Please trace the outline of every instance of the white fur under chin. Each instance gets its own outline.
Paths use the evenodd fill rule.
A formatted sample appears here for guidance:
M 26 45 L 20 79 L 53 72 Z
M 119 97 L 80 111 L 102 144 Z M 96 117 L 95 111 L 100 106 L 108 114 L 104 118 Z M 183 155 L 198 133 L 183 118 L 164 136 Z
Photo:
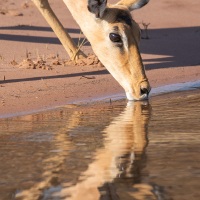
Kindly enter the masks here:
M 143 94 L 140 98 L 135 98 L 131 93 L 127 92 L 126 91 L 126 96 L 129 101 L 133 101 L 146 100 L 148 99 L 148 95 L 147 94 Z

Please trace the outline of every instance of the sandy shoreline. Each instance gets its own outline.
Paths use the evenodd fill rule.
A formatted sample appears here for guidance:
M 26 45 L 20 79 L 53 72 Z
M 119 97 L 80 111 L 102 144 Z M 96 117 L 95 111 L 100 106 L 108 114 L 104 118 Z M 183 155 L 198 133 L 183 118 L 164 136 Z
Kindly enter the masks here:
M 0 18 L 0 117 L 23 114 L 54 107 L 85 100 L 90 101 L 96 98 L 107 97 L 119 94 L 124 94 L 123 89 L 119 85 L 111 76 L 106 69 L 99 66 L 74 66 L 52 65 L 53 70 L 37 69 L 25 69 L 16 67 L 12 61 L 20 62 L 25 58 L 27 50 L 31 58 L 35 58 L 39 55 L 47 59 L 51 55 L 55 55 L 59 54 L 59 59 L 66 59 L 67 57 L 65 50 L 35 7 L 31 4 L 26 7 L 23 2 L 18 0 L 14 1 L 10 0 L 6 1 L 0 0 L 1 11 Z M 190 9 L 188 10 L 187 0 L 184 0 L 174 5 L 172 1 L 153 1 L 147 6 L 140 11 L 135 11 L 134 16 L 137 22 L 150 22 L 149 31 L 150 40 L 141 40 L 141 50 L 142 56 L 150 83 L 153 88 L 160 86 L 169 84 L 200 80 L 200 25 L 198 19 L 200 2 L 194 2 L 190 4 Z M 55 2 L 50 1 L 56 13 L 61 21 L 76 41 L 79 36 L 79 28 L 72 18 L 62 1 Z M 83 48 L 86 53 L 92 52 L 90 45 Z
M 122 88 L 118 84 L 111 76 L 109 73 L 104 75 L 86 75 L 86 77 L 93 77 L 92 79 L 88 79 L 81 76 L 71 78 L 70 82 L 65 80 L 67 78 L 59 78 L 55 81 L 50 78 L 48 79 L 45 75 L 40 81 L 40 77 L 15 79 L 11 81 L 6 82 L 6 80 L 0 82 L 1 89 L 4 94 L 4 98 L 1 99 L 1 105 L 0 118 L 22 115 L 33 113 L 49 109 L 55 108 L 59 106 L 64 106 L 68 104 L 75 104 L 83 102 L 86 103 L 86 102 L 90 103 L 100 99 L 110 99 L 112 100 L 116 98 L 125 98 L 125 94 Z M 177 83 L 183 83 L 191 81 L 196 81 L 200 80 L 200 70 L 193 67 L 189 67 L 182 69 L 178 76 L 172 76 L 173 74 L 177 74 L 180 69 L 164 70 L 157 70 L 147 71 L 147 74 L 150 80 L 153 89 L 158 87 L 172 84 Z M 163 71 L 165 74 L 165 79 L 162 78 Z M 73 87 L 67 86 L 65 84 L 73 85 Z M 13 86 L 15 89 L 14 93 L 12 90 Z M 156 80 L 152 79 L 156 76 Z M 83 74 L 90 74 L 89 72 Z M 93 73 L 95 71 L 90 71 Z M 102 87 L 97 87 L 100 85 Z

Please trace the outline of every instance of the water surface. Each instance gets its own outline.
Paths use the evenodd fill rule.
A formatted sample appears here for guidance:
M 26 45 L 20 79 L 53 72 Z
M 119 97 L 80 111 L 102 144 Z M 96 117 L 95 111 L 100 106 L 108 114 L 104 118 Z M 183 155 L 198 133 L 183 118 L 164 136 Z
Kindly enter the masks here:
M 41 199 L 46 200 L 57 200 L 61 199 L 74 200 L 142 200 L 151 199 L 166 200 L 170 199 L 179 200 L 198 200 L 200 196 L 199 184 L 200 178 L 200 148 L 200 98 L 199 89 L 191 91 L 173 93 L 152 97 L 149 102 L 134 102 L 121 101 L 81 106 L 68 106 L 51 111 L 25 116 L 4 119 L 0 119 L 0 200 L 7 200 L 11 199 L 34 200 Z

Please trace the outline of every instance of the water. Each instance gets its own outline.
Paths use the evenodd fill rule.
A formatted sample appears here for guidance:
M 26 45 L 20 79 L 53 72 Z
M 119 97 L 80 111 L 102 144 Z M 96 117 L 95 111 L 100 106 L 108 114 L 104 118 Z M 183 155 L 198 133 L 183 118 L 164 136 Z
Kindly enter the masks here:
M 199 89 L 194 90 L 153 96 L 149 102 L 134 102 L 120 101 L 81 106 L 68 106 L 51 111 L 44 112 L 37 114 L 4 119 L 0 119 L 0 200 L 20 199 L 25 200 L 58 200 L 62 199 L 73 200 L 149 200 L 157 199 L 162 200 L 172 199 L 177 200 L 198 200 L 200 196 L 199 184 L 200 180 L 200 98 Z

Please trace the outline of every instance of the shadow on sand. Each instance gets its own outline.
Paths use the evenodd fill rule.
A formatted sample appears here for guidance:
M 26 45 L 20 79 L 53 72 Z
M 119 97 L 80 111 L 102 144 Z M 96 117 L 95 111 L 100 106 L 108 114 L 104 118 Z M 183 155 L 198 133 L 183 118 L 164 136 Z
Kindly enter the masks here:
M 141 53 L 153 55 L 148 59 L 144 59 L 146 69 L 149 70 L 153 69 L 166 68 L 178 67 L 185 66 L 196 66 L 200 65 L 200 27 L 183 27 L 179 28 L 154 29 L 148 31 L 150 40 L 142 40 L 140 48 L 141 48 Z M 13 41 L 37 43 L 60 44 L 59 38 L 53 37 L 48 37 L 29 35 L 4 34 L 3 34 L 0 34 L 0 39 L 3 40 Z M 0 27 L 0 30 L 5 30 L 28 31 L 39 31 L 52 32 L 52 29 L 49 27 L 29 26 L 24 25 L 20 26 Z M 65 29 L 70 33 L 76 34 L 80 34 L 80 29 L 74 29 L 69 28 Z M 73 38 L 77 44 L 78 42 L 78 37 Z
M 59 78 L 63 78 L 80 77 L 84 76 L 97 75 L 108 74 L 108 71 L 106 70 L 99 70 L 97 71 L 85 72 L 70 74 L 55 75 L 51 76 L 44 76 L 36 77 L 26 78 L 16 79 L 12 79 L 0 81 L 0 84 L 4 84 L 18 82 L 25 82 L 32 81 L 43 80 Z

